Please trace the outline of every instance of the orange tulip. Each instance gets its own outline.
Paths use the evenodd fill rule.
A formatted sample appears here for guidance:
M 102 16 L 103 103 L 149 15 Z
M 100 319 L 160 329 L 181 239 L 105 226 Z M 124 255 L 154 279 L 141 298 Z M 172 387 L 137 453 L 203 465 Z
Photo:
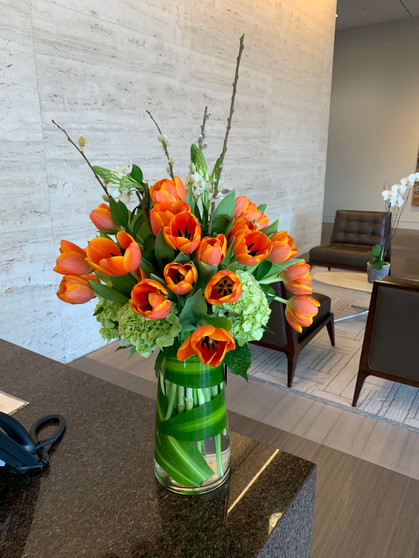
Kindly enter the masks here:
M 191 254 L 199 245 L 201 238 L 201 227 L 197 218 L 191 213 L 184 213 L 179 213 L 173 217 L 169 225 L 164 227 L 163 232 L 167 244 L 176 250 L 179 250 L 186 254 Z
M 312 324 L 313 318 L 317 314 L 320 303 L 311 296 L 300 295 L 296 295 L 287 300 L 285 314 L 286 319 L 291 326 L 298 332 L 302 333 L 302 327 L 307 327 Z
M 218 234 L 217 237 L 203 237 L 198 247 L 196 252 L 196 256 L 197 260 L 209 265 L 219 265 L 224 258 L 226 253 L 227 247 L 227 239 L 224 234 Z
M 173 202 L 165 201 L 161 201 L 152 208 L 150 212 L 150 220 L 152 229 L 155 236 L 157 236 L 158 232 L 166 226 L 170 224 L 170 222 L 174 215 L 183 212 L 190 212 L 190 206 L 186 202 L 180 201 Z
M 281 272 L 281 276 L 284 282 L 286 289 L 291 292 L 298 295 L 306 295 L 312 293 L 312 287 L 309 286 L 312 284 L 312 279 L 310 275 L 310 265 L 304 262 L 300 262 L 290 266 Z
M 198 273 L 193 263 L 188 263 L 182 264 L 173 262 L 166 265 L 164 269 L 164 279 L 169 289 L 176 294 L 182 295 L 186 294 L 192 290 L 198 278 Z
M 98 208 L 93 210 L 90 214 L 90 218 L 99 231 L 104 230 L 113 230 L 121 228 L 112 220 L 110 209 L 107 204 L 101 203 Z
M 60 284 L 57 293 L 58 298 L 65 302 L 72 304 L 82 304 L 87 302 L 96 296 L 89 282 L 90 281 L 100 282 L 98 278 L 93 272 L 89 274 L 81 275 L 65 275 Z
M 235 219 L 242 217 L 249 221 L 256 221 L 257 228 L 263 228 L 269 225 L 269 220 L 267 216 L 259 210 L 258 210 L 256 205 L 244 196 L 240 196 L 235 199 L 235 208 L 232 217 Z
M 238 217 L 234 222 L 231 230 L 229 234 L 228 239 L 229 243 L 231 243 L 233 239 L 243 233 L 257 231 L 258 227 L 251 221 L 247 220 L 243 217 Z
M 259 231 L 253 231 L 255 232 L 244 233 L 235 238 L 236 240 L 233 249 L 237 262 L 242 265 L 251 267 L 263 261 L 269 254 L 272 248 L 272 242 L 265 234 Z
M 150 279 L 145 279 L 133 287 L 131 294 L 131 299 L 130 303 L 134 312 L 142 316 L 151 320 L 155 320 L 165 318 L 169 313 L 171 309 L 171 303 L 168 299 L 168 291 L 157 281 Z
M 204 292 L 205 299 L 211 304 L 219 305 L 219 304 L 236 302 L 240 297 L 242 293 L 242 287 L 241 282 L 237 276 L 237 275 L 230 271 L 226 270 L 220 270 L 210 280 L 207 285 Z
M 272 251 L 268 256 L 268 260 L 274 263 L 284 262 L 295 257 L 298 252 L 294 243 L 294 239 L 290 237 L 286 231 L 281 231 L 276 233 L 270 238 L 272 242 Z
M 141 261 L 141 251 L 139 245 L 134 241 L 133 237 L 124 231 L 117 232 L 117 239 L 122 251 L 115 242 L 107 238 L 98 237 L 91 240 L 86 249 L 88 263 L 96 270 L 105 275 L 110 276 L 120 276 L 137 270 Z
M 229 332 L 221 328 L 216 328 L 210 325 L 204 325 L 197 328 L 182 344 L 177 353 L 177 359 L 183 361 L 197 354 L 200 361 L 205 364 L 215 367 L 221 364 L 225 356 L 226 352 L 235 348 L 235 343 L 234 339 Z
M 86 251 L 82 249 L 74 243 L 64 240 L 62 240 L 60 244 L 60 254 L 56 261 L 56 265 L 53 270 L 64 275 L 83 275 L 91 272 L 92 268 L 86 260 Z
M 186 201 L 186 190 L 182 182 L 179 177 L 175 176 L 173 180 L 165 178 L 155 183 L 149 190 L 151 199 L 154 205 L 160 202 L 165 201 L 173 202 L 178 201 Z

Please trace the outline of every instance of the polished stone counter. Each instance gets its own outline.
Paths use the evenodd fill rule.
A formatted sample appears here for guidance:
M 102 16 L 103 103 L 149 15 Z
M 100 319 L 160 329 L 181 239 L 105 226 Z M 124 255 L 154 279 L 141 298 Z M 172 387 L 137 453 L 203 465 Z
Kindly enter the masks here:
M 309 558 L 310 552 L 315 480 L 315 466 L 311 463 L 235 433 L 231 433 L 232 479 L 212 494 L 190 497 L 170 493 L 155 481 L 153 471 L 153 448 L 155 405 L 151 400 L 6 342 L 0 340 L 0 390 L 27 400 L 31 403 L 13 415 L 28 429 L 38 418 L 55 413 L 63 415 L 67 422 L 66 434 L 51 453 L 50 464 L 46 470 L 24 476 L 11 474 L 0 468 L 0 558 L 59 558 L 121 558 L 126 557 L 219 558 Z

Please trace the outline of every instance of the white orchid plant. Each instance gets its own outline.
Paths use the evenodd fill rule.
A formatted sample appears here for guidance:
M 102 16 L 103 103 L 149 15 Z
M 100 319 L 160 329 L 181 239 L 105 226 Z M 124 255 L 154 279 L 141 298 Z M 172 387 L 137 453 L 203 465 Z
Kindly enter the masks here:
M 391 244 L 400 221 L 400 218 L 411 190 L 413 186 L 419 182 L 419 171 L 401 179 L 399 184 L 395 184 L 389 189 L 384 189 L 381 194 L 385 203 L 385 207 L 388 217 L 389 228 L 384 238 L 383 244 L 378 244 L 374 245 L 371 251 L 371 258 L 370 262 L 376 270 L 381 270 L 388 261 Z

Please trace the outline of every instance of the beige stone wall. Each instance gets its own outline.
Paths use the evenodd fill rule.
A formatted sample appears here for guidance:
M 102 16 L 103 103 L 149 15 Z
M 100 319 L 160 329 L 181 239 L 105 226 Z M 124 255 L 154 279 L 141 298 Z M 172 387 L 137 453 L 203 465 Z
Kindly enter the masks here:
M 91 316 L 94 302 L 79 307 L 62 303 L 54 296 L 61 277 L 52 272 L 61 238 L 84 245 L 95 234 L 87 215 L 100 201 L 101 190 L 85 164 L 59 131 L 50 123 L 53 117 L 76 138 L 82 133 L 87 139 L 86 153 L 93 163 L 111 168 L 131 160 L 141 166 L 149 183 L 165 176 L 166 164 L 146 109 L 153 112 L 168 136 L 177 175 L 186 175 L 190 142 L 196 141 L 205 104 L 212 113 L 206 157 L 213 162 L 221 150 L 240 34 L 246 35 L 235 114 L 225 165 L 224 183 L 257 202 L 269 202 L 268 215 L 293 235 L 303 253 L 320 239 L 336 0 L 242 0 L 238 1 L 216 0 L 89 0 L 6 0 L 2 3 L 1 46 L 0 182 L 3 202 L 0 207 L 3 239 L 0 293 L 1 337 L 61 361 L 69 361 L 102 345 L 95 319 Z

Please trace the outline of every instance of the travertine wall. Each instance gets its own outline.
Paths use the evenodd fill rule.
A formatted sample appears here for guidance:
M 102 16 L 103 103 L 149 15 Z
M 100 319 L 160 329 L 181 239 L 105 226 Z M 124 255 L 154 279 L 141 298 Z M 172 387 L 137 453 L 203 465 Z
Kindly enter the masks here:
M 224 184 L 246 194 L 257 203 L 269 202 L 268 216 L 280 218 L 280 226 L 293 234 L 302 253 L 320 240 L 336 0 L 263 0 L 201 0 L 89 0 L 3 0 L 0 30 L 1 60 L 0 175 L 2 202 L 0 207 L 2 231 L 0 337 L 61 361 L 69 361 L 103 345 L 92 311 L 95 302 L 80 307 L 62 303 L 54 296 L 61 277 L 52 272 L 61 238 L 83 245 L 95 234 L 87 214 L 100 203 L 101 190 L 82 159 L 50 121 L 54 117 L 75 139 L 82 133 L 87 139 L 86 153 L 93 163 L 111 168 L 131 160 L 141 166 L 150 184 L 166 175 L 166 165 L 154 128 L 145 111 L 150 109 L 169 137 L 169 149 L 175 160 L 175 173 L 186 175 L 190 142 L 196 141 L 205 104 L 212 114 L 206 157 L 213 162 L 221 150 L 240 34 L 246 35 L 234 120 L 225 165 Z

